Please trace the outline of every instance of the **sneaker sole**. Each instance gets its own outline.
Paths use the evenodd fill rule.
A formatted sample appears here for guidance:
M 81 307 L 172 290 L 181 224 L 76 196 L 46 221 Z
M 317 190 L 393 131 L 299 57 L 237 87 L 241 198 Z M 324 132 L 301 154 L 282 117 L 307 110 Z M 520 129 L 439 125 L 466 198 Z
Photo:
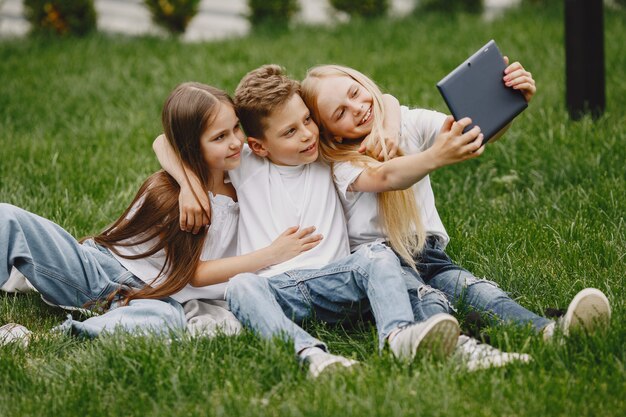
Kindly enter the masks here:
M 564 329 L 583 329 L 589 332 L 599 326 L 608 326 L 611 314 L 611 310 L 609 302 L 607 298 L 601 291 L 594 288 L 588 288 L 579 292 L 572 301 L 564 318 Z
M 450 356 L 454 350 L 460 334 L 460 327 L 458 321 L 450 315 L 442 314 L 431 322 L 424 332 L 426 333 L 416 348 L 415 353 L 429 353 L 444 358 Z

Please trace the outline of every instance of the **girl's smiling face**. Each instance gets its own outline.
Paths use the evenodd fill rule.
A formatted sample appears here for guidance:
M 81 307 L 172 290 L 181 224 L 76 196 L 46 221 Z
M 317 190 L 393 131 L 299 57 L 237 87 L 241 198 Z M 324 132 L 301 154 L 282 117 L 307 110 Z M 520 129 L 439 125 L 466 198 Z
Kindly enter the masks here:
M 240 153 L 243 145 L 244 135 L 240 127 L 239 122 L 232 105 L 222 102 L 214 118 L 201 137 L 200 142 L 201 151 L 210 171 L 222 171 L 235 169 L 240 165 Z
M 360 83 L 347 76 L 329 76 L 318 79 L 318 88 L 317 105 L 321 123 L 331 135 L 347 139 L 356 139 L 365 137 L 371 132 L 374 118 L 373 107 L 373 97 Z

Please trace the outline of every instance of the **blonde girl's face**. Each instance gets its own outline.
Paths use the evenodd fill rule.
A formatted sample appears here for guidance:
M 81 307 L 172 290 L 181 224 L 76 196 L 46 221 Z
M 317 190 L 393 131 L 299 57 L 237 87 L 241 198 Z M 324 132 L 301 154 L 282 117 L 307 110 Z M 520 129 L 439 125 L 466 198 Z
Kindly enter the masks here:
M 350 77 L 346 76 L 328 76 L 318 79 L 318 91 L 317 104 L 321 123 L 330 134 L 336 137 L 351 139 L 363 138 L 371 132 L 374 118 L 373 109 L 373 97 L 362 85 Z
M 244 140 L 244 135 L 232 105 L 225 103 L 221 103 L 214 119 L 203 133 L 200 139 L 200 146 L 203 157 L 208 166 L 210 171 L 223 171 L 235 169 L 239 166 L 241 158 L 241 152 Z

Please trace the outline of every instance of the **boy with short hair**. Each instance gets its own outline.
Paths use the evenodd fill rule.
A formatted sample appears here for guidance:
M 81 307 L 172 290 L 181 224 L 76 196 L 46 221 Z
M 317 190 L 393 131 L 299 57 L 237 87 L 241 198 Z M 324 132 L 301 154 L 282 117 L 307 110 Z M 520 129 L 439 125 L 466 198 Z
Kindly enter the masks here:
M 370 243 L 351 255 L 342 207 L 335 190 L 329 166 L 318 161 L 318 129 L 299 94 L 299 84 L 285 76 L 278 65 L 266 65 L 249 72 L 241 81 L 235 93 L 237 112 L 248 139 L 249 147 L 243 147 L 241 168 L 229 172 L 231 180 L 237 191 L 241 215 L 239 225 L 239 253 L 244 253 L 274 240 L 285 228 L 295 225 L 314 225 L 325 238 L 318 246 L 284 263 L 272 266 L 255 274 L 239 274 L 229 281 L 227 297 L 231 310 L 241 321 L 266 338 L 283 335 L 293 338 L 297 355 L 309 363 L 309 370 L 314 377 L 330 365 L 351 366 L 356 362 L 327 353 L 327 347 L 294 323 L 303 321 L 314 314 L 317 319 L 332 323 L 360 314 L 366 306 L 370 306 L 376 321 L 381 349 L 387 343 L 392 353 L 399 358 L 412 359 L 418 350 L 435 350 L 447 356 L 454 349 L 459 333 L 458 321 L 448 314 L 438 314 L 420 323 L 415 322 L 403 270 L 397 257 L 390 248 L 381 243 Z M 184 173 L 172 158 L 160 157 L 163 166 L 182 184 L 186 184 Z

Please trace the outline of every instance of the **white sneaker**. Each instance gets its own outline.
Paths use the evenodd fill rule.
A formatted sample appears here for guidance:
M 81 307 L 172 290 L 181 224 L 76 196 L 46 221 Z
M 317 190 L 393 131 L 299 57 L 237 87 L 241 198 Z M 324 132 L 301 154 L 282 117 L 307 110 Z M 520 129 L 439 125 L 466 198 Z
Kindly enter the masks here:
M 358 364 L 358 362 L 338 355 L 334 355 L 324 351 L 319 352 L 321 353 L 316 353 L 306 356 L 304 362 L 308 364 L 308 372 L 311 377 L 316 378 L 323 372 L 329 370 L 336 369 L 341 367 L 348 368 Z
M 28 346 L 32 333 L 25 327 L 19 324 L 13 323 L 9 323 L 0 327 L 0 347 L 12 343 L 18 344 L 24 348 Z
M 481 343 L 477 340 L 464 335 L 460 335 L 454 353 L 454 357 L 459 359 L 468 370 L 471 371 L 486 369 L 493 367 L 500 367 L 514 361 L 528 363 L 533 359 L 527 354 L 503 352 L 485 343 Z
M 434 316 L 422 322 L 412 324 L 401 329 L 391 336 L 388 342 L 389 348 L 396 358 L 410 360 L 414 358 L 418 350 L 421 352 L 429 352 L 438 354 L 443 357 L 449 356 L 453 351 L 460 332 L 458 321 L 452 316 L 448 314 L 442 313 Z
M 569 304 L 567 311 L 563 317 L 545 327 L 543 331 L 544 340 L 550 340 L 558 329 L 565 336 L 569 335 L 571 329 L 582 329 L 588 332 L 591 332 L 600 326 L 604 327 L 608 326 L 611 315 L 611 308 L 608 299 L 600 290 L 593 288 L 586 288 L 578 293 Z

